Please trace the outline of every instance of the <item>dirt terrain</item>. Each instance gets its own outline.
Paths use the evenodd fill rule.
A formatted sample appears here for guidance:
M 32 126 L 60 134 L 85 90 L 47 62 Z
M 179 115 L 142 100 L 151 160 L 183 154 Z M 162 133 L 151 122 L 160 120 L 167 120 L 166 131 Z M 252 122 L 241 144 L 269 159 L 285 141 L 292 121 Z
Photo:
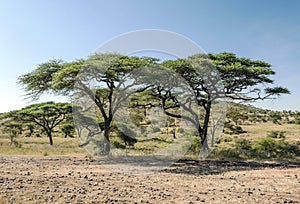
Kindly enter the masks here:
M 279 163 L 212 161 L 204 161 L 182 160 L 170 167 L 154 174 L 130 175 L 110 171 L 89 157 L 56 157 L 0 156 L 0 203 L 300 203 L 300 163 Z

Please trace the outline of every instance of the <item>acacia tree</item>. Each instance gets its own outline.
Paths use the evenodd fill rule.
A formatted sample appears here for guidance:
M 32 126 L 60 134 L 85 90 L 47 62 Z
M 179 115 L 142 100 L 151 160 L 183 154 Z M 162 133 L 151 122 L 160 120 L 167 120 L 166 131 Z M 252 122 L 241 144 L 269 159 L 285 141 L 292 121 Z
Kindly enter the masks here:
M 145 58 L 131 57 L 114 54 L 96 54 L 91 56 L 85 60 L 79 60 L 69 63 L 65 63 L 59 60 L 52 60 L 46 63 L 40 65 L 33 72 L 20 76 L 18 82 L 25 86 L 25 90 L 29 97 L 37 98 L 43 93 L 48 92 L 56 94 L 69 95 L 86 96 L 94 103 L 98 110 L 100 116 L 104 122 L 100 124 L 103 129 L 104 140 L 103 149 L 107 154 L 110 150 L 109 136 L 112 129 L 112 122 L 115 114 L 118 109 L 121 102 L 127 99 L 136 92 L 142 92 L 151 89 L 152 96 L 156 97 L 167 115 L 179 118 L 184 117 L 174 110 L 180 107 L 189 112 L 190 116 L 185 118 L 194 124 L 201 139 L 202 146 L 208 150 L 207 138 L 209 123 L 212 114 L 211 112 L 214 102 L 225 97 L 237 101 L 244 101 L 251 102 L 273 98 L 283 94 L 289 93 L 288 89 L 281 87 L 272 87 L 273 81 L 269 78 L 276 73 L 271 69 L 271 65 L 266 62 L 237 57 L 232 53 L 223 53 L 219 54 L 199 54 L 183 59 L 165 61 L 159 65 L 176 72 L 188 83 L 189 87 L 194 92 L 196 104 L 204 110 L 203 118 L 194 108 L 189 108 L 189 102 L 180 102 L 172 92 L 172 89 L 166 89 L 169 85 L 162 87 L 151 84 L 151 83 L 138 90 L 114 98 L 114 92 L 121 89 L 125 92 L 135 86 L 132 84 L 124 83 L 124 78 L 132 71 L 140 67 L 147 66 L 151 66 L 157 63 L 156 59 L 150 58 Z M 98 86 L 91 86 L 91 81 L 98 83 Z M 220 92 L 219 82 L 222 82 L 222 87 Z M 212 71 L 212 66 L 219 73 Z M 172 84 L 172 79 L 168 83 Z M 149 103 L 141 103 L 144 105 Z
M 135 69 L 140 67 L 149 65 L 155 62 L 155 59 L 151 58 L 143 58 L 123 56 L 118 54 L 95 54 L 84 60 L 79 60 L 69 63 L 65 63 L 60 60 L 52 60 L 43 64 L 38 65 L 37 69 L 30 73 L 20 76 L 18 80 L 19 83 L 25 86 L 28 97 L 38 98 L 42 94 L 46 92 L 50 93 L 66 95 L 79 97 L 86 96 L 91 100 L 98 109 L 100 117 L 103 118 L 103 132 L 104 137 L 103 150 L 104 154 L 110 152 L 110 143 L 109 136 L 112 129 L 112 123 L 115 112 L 117 111 L 119 102 L 129 97 L 129 95 L 117 99 L 113 97 L 115 90 L 120 88 L 123 84 L 123 78 L 126 74 Z M 132 85 L 127 85 L 123 90 L 129 89 Z M 96 86 L 91 85 L 91 82 L 97 82 Z M 143 91 L 143 89 L 138 91 Z
M 55 127 L 56 127 L 65 120 L 72 111 L 72 105 L 68 103 L 64 103 L 44 102 L 46 103 L 35 104 L 24 108 L 19 111 L 17 111 L 17 113 L 21 121 L 33 123 L 41 127 L 45 132 L 49 138 L 50 145 L 53 145 L 53 142 L 52 133 Z
M 0 116 L 1 124 L 2 128 L 3 126 L 2 132 L 10 134 L 9 135 L 10 139 L 10 143 L 12 146 L 12 144 L 16 145 L 18 144 L 15 140 L 18 135 L 22 133 L 23 126 L 22 125 L 17 114 L 17 111 L 11 111 L 9 112 L 4 114 Z
M 224 98 L 230 99 L 234 101 L 253 102 L 259 100 L 272 99 L 284 94 L 289 94 L 289 90 L 283 87 L 271 86 L 275 82 L 269 77 L 276 73 L 271 69 L 271 65 L 265 62 L 257 60 L 251 60 L 247 58 L 240 58 L 232 53 L 222 53 L 218 54 L 199 54 L 183 59 L 172 60 L 162 63 L 162 66 L 166 67 L 180 74 L 188 83 L 195 94 L 198 105 L 204 109 L 204 115 L 202 121 L 192 109 L 185 109 L 191 112 L 194 117 L 191 118 L 194 122 L 201 140 L 201 143 L 204 149 L 208 149 L 207 138 L 209 124 L 213 103 L 219 99 Z M 167 115 L 179 118 L 183 116 L 182 115 L 170 113 L 168 109 L 174 109 L 183 105 L 174 100 L 174 96 L 171 93 L 167 94 L 160 94 L 163 92 L 157 92 L 157 96 L 161 98 L 164 101 L 172 101 L 172 104 L 163 103 L 163 107 Z M 222 88 L 218 87 L 218 82 L 221 82 Z

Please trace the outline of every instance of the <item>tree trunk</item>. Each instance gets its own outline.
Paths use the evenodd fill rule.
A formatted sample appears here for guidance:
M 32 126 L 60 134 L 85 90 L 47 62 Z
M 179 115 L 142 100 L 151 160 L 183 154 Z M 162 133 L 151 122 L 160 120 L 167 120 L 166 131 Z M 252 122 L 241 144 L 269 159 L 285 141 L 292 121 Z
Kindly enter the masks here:
M 106 155 L 110 153 L 110 142 L 109 137 L 110 131 L 110 127 L 106 127 L 104 131 L 104 138 L 103 149 L 103 153 Z
M 50 145 L 52 146 L 53 144 L 52 132 L 50 130 L 49 132 L 48 130 L 47 135 L 49 138 Z
M 207 108 L 206 106 L 205 110 L 206 111 L 205 115 L 203 127 L 203 131 L 201 139 L 202 148 L 203 150 L 208 152 L 209 150 L 209 148 L 207 140 L 207 136 L 209 123 L 211 110 L 211 104 L 212 106 L 210 99 L 207 104 Z
M 111 121 L 113 120 L 107 119 L 109 120 L 105 121 L 104 128 L 104 138 L 103 149 L 103 153 L 106 155 L 110 153 L 110 137 L 109 139 L 111 128 Z

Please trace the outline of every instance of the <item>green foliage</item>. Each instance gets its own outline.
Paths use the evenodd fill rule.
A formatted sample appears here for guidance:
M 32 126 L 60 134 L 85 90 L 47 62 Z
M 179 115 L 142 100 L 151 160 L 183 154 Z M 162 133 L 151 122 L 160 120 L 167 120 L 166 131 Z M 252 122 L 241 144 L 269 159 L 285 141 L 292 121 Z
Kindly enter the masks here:
M 230 159 L 242 159 L 241 157 L 241 153 L 236 150 L 236 148 L 230 147 L 224 147 L 220 146 L 220 147 L 215 148 L 209 156 L 209 158 L 218 158 L 225 159 L 223 158 Z
M 252 147 L 253 150 L 257 156 L 257 157 L 264 158 L 283 158 L 290 157 L 294 155 L 299 155 L 299 147 L 295 148 L 296 146 L 290 144 L 284 140 L 283 139 L 279 140 L 277 140 L 273 138 L 268 137 L 266 138 L 262 138 L 255 141 Z
M 27 96 L 32 98 L 35 99 L 39 98 L 43 93 L 48 92 L 54 92 L 54 89 L 52 89 L 53 85 L 53 78 L 56 73 L 63 68 L 63 61 L 61 60 L 51 60 L 45 63 L 37 65 L 39 66 L 32 72 L 24 75 L 23 75 L 18 78 L 18 83 L 22 85 L 26 85 L 25 88 L 26 93 L 27 91 Z
M 241 126 L 235 125 L 233 125 L 229 122 L 225 122 L 225 126 L 224 127 L 230 131 L 226 131 L 226 133 L 231 135 L 234 134 L 242 134 L 247 132 L 243 130 Z
M 23 126 L 19 116 L 17 113 L 17 111 L 12 111 L 5 114 L 1 115 L 0 119 L 4 121 L 1 124 L 2 128 L 2 132 L 8 134 L 10 141 L 10 145 L 15 145 L 16 147 L 20 147 L 20 145 L 16 140 L 17 136 L 21 134 L 22 134 L 23 128 Z
M 50 144 L 51 145 L 53 145 L 52 134 L 52 133 L 57 126 L 68 118 L 72 111 L 72 105 L 68 103 L 61 103 L 47 102 L 43 102 L 45 103 L 34 104 L 24 108 L 14 113 L 18 116 L 19 120 L 25 123 L 33 123 L 38 126 L 42 128 L 46 133 L 49 138 Z
M 61 127 L 62 132 L 65 134 L 65 138 L 69 136 L 70 137 L 74 137 L 75 130 L 74 129 L 74 125 L 72 124 L 63 124 Z
M 221 146 L 216 148 L 211 156 L 224 157 L 230 158 L 245 159 L 254 159 L 252 158 L 261 159 L 289 159 L 294 158 L 300 156 L 300 150 L 299 145 L 290 143 L 282 139 L 276 139 L 269 137 L 265 137 L 267 138 L 262 138 L 251 141 L 243 138 L 232 140 L 234 141 L 233 146 Z
M 126 147 L 127 146 L 121 143 L 119 142 L 121 141 L 116 140 L 112 140 L 112 142 L 111 142 L 114 147 L 120 149 L 125 149 Z
M 54 60 L 38 65 L 36 69 L 30 73 L 20 76 L 17 82 L 24 86 L 29 97 L 38 98 L 44 93 L 49 93 L 78 96 L 86 95 L 93 101 L 98 109 L 99 117 L 104 121 L 98 124 L 104 132 L 105 141 L 109 141 L 109 135 L 113 128 L 113 121 L 114 115 L 119 107 L 118 104 L 128 98 L 128 96 L 121 96 L 116 100 L 113 96 L 114 91 L 125 86 L 124 90 L 129 90 L 133 84 L 129 84 L 124 83 L 124 78 L 132 71 L 138 68 L 147 66 L 158 65 L 158 60 L 154 58 L 144 57 L 132 57 L 115 54 L 108 53 L 104 54 L 94 54 L 83 60 L 77 60 L 73 62 L 66 63 L 59 60 Z M 220 95 L 223 97 L 223 93 L 217 94 L 209 89 L 215 88 L 215 83 L 221 81 L 224 87 L 224 93 L 225 97 L 238 101 L 245 101 L 249 102 L 264 99 L 272 98 L 281 94 L 286 94 L 290 92 L 284 87 L 272 87 L 273 81 L 270 77 L 275 74 L 268 63 L 262 61 L 236 57 L 236 54 L 223 52 L 219 54 L 199 54 L 183 59 L 165 61 L 159 65 L 177 73 L 186 81 L 195 94 L 197 103 L 205 112 L 201 118 L 197 112 L 187 108 L 185 111 L 190 111 L 191 116 L 188 120 L 193 123 L 202 142 L 206 141 L 212 104 Z M 176 112 L 180 105 L 170 90 L 163 90 L 152 83 L 148 86 L 132 92 L 140 93 L 132 97 L 131 108 L 142 106 L 145 108 L 160 105 L 168 116 L 180 118 L 180 114 Z M 57 117 L 58 109 L 53 109 L 51 105 L 44 104 L 39 107 L 30 107 L 30 110 L 21 110 L 21 115 L 29 121 L 38 124 L 42 124 L 40 120 L 43 116 L 47 118 L 49 123 L 54 122 L 57 126 L 63 115 Z M 89 81 L 96 81 L 101 83 L 101 88 L 93 89 L 89 88 Z M 239 134 L 244 132 L 240 126 L 236 126 L 231 128 L 232 134 Z M 143 120 L 142 115 L 135 115 L 133 118 L 135 125 L 140 124 Z M 48 127 L 42 125 L 50 139 L 54 126 Z M 232 119 L 237 125 L 240 118 L 236 114 L 232 114 Z M 131 137 L 127 138 L 123 135 L 120 136 L 126 144 Z M 60 118 L 57 123 L 50 119 Z M 175 80 L 170 80 L 170 87 Z M 215 67 L 216 71 L 211 70 L 211 67 Z M 261 89 L 263 84 L 266 89 Z M 216 75 L 218 70 L 220 76 Z M 160 73 L 155 73 L 158 77 Z M 206 80 L 210 80 L 208 84 Z
M 107 153 L 110 150 L 109 137 L 112 127 L 113 118 L 114 114 L 118 108 L 118 104 L 128 96 L 122 96 L 116 100 L 113 96 L 114 91 L 122 87 L 125 85 L 123 80 L 125 75 L 135 69 L 155 63 L 157 59 L 149 58 L 130 57 L 116 54 L 106 53 L 108 54 L 94 54 L 90 56 L 85 60 L 79 60 L 67 63 L 57 60 L 52 61 L 38 66 L 37 70 L 19 77 L 19 83 L 25 86 L 25 90 L 29 96 L 37 98 L 43 93 L 47 92 L 64 95 L 72 95 L 79 98 L 83 96 L 88 96 L 95 104 L 98 109 L 99 115 L 104 121 L 99 123 L 100 128 L 104 131 L 104 135 L 106 143 L 102 145 Z M 101 84 L 101 88 L 90 88 L 90 81 L 96 81 Z M 46 73 L 48 78 L 45 80 L 40 80 Z M 81 132 L 78 128 L 77 132 Z M 86 126 L 82 128 L 89 128 Z
M 271 138 L 285 138 L 285 133 L 287 132 L 283 131 L 269 131 L 267 136 Z
M 35 126 L 34 125 L 33 123 L 28 123 L 26 126 L 29 132 L 29 133 L 25 136 L 30 137 L 33 135 Z
M 222 136 L 219 142 L 220 143 L 232 142 L 234 140 L 230 137 L 226 136 Z
M 276 73 L 271 69 L 271 65 L 265 62 L 257 60 L 252 60 L 245 58 L 238 58 L 234 53 L 228 53 L 224 52 L 219 54 L 208 54 L 209 58 L 211 59 L 218 70 L 220 72 L 222 81 L 225 88 L 225 93 L 227 93 L 227 97 L 234 99 L 247 100 L 247 101 L 263 99 L 268 98 L 272 96 L 283 94 L 288 94 L 289 92 L 286 88 L 280 87 L 268 87 L 264 89 L 265 94 L 263 97 L 261 94 L 262 90 L 256 86 L 263 84 L 271 84 L 274 82 L 268 77 Z M 240 90 L 246 90 L 247 88 L 249 94 L 242 94 Z M 255 94 L 258 96 L 253 96 Z
M 247 132 L 243 130 L 241 126 L 233 126 L 231 129 L 232 132 L 229 134 L 240 134 L 245 133 Z
M 116 129 L 116 133 L 119 138 L 124 142 L 125 148 L 127 145 L 132 146 L 138 141 L 136 138 L 136 133 L 131 129 L 133 128 L 128 127 L 127 124 L 119 123 Z
M 176 131 L 178 133 L 184 133 L 186 131 L 182 128 L 177 128 Z
M 195 138 L 192 143 L 190 149 L 189 147 L 188 153 L 193 154 L 194 154 L 198 155 L 200 152 L 202 147 L 201 142 L 201 138 L 199 137 L 195 137 Z
M 251 141 L 243 138 L 238 138 L 240 139 L 236 139 L 235 142 L 235 146 L 237 149 L 244 150 L 251 150 L 252 146 L 252 145 Z
M 145 119 L 144 118 L 143 114 L 139 113 L 140 112 L 135 111 L 132 109 L 130 113 L 130 118 L 133 123 L 134 124 L 139 127 L 141 122 Z
M 295 124 L 300 124 L 300 117 L 298 116 L 297 116 L 294 121 Z
M 273 123 L 276 124 L 282 124 L 280 122 L 282 119 L 281 114 L 278 112 L 271 112 L 270 115 L 270 117 Z

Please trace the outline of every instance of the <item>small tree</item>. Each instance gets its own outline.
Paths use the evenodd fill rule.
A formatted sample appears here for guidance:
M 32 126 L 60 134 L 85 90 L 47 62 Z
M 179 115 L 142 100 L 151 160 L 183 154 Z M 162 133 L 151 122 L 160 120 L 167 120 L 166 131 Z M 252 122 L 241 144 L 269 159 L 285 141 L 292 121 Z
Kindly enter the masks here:
M 3 131 L 9 134 L 10 139 L 10 143 L 11 145 L 13 144 L 17 146 L 18 144 L 19 143 L 15 141 L 16 137 L 20 134 L 20 130 L 22 129 L 22 124 L 17 122 L 12 121 L 14 122 L 5 123 L 4 125 L 4 129 Z
M 279 122 L 282 120 L 281 113 L 277 112 L 273 112 L 273 110 L 270 114 L 270 117 L 273 123 L 276 124 L 280 124 L 278 125 L 282 124 Z
M 34 123 L 42 128 L 45 132 L 49 138 L 50 145 L 53 145 L 53 141 L 52 134 L 55 127 L 56 127 L 65 120 L 68 116 L 68 115 L 72 113 L 72 105 L 68 103 L 64 103 L 44 102 L 46 103 L 35 104 L 24 108 L 17 112 L 20 117 L 20 120 L 26 122 L 30 122 Z
M 1 125 L 3 128 L 2 130 L 3 132 L 8 134 L 10 138 L 10 143 L 12 146 L 12 144 L 16 145 L 18 144 L 15 139 L 20 134 L 22 134 L 23 127 L 21 122 L 20 121 L 17 111 L 11 111 L 7 113 L 1 115 L 0 118 L 2 121 Z

